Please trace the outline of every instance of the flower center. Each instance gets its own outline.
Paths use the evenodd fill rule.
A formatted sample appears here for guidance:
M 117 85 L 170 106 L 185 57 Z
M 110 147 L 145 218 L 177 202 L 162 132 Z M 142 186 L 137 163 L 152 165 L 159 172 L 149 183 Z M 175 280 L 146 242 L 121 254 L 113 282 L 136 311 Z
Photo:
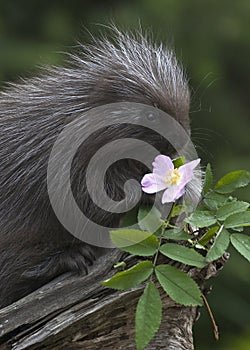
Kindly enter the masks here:
M 177 169 L 170 170 L 166 175 L 166 176 L 165 180 L 168 185 L 177 185 L 180 180 L 181 175 L 180 174 L 178 169 L 176 168 Z

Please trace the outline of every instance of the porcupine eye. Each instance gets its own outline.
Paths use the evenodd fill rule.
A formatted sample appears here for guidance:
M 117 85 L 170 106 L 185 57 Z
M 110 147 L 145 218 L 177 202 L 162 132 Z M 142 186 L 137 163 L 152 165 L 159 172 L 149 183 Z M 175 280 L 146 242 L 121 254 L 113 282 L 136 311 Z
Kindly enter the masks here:
M 147 117 L 147 121 L 154 123 L 158 121 L 158 116 L 157 115 L 153 113 L 149 113 L 148 115 L 147 113 L 146 119 Z
M 160 119 L 159 113 L 158 108 L 159 110 L 159 105 L 155 103 L 154 102 L 154 107 L 155 107 L 153 112 L 149 112 L 146 116 L 146 121 L 151 123 L 154 124 L 159 123 Z

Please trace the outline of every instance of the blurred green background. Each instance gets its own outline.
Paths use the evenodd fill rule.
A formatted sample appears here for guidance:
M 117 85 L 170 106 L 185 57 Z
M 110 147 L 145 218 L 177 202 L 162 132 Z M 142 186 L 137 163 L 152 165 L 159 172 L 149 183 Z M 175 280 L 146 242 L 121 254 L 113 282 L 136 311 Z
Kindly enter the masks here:
M 35 74 L 40 64 L 63 64 L 61 52 L 70 51 L 78 39 L 83 42 L 89 38 L 86 28 L 95 34 L 102 29 L 95 24 L 107 24 L 112 20 L 123 28 L 128 29 L 136 28 L 140 22 L 143 28 L 151 28 L 157 40 L 174 45 L 177 55 L 183 63 L 189 76 L 192 93 L 191 114 L 193 139 L 204 162 L 211 162 L 217 177 L 231 170 L 249 168 L 249 133 L 250 129 L 249 100 L 250 73 L 249 69 L 250 55 L 250 1 L 214 0 L 203 1 L 199 0 L 105 0 L 59 0 L 0 0 L 0 83 L 3 87 L 5 81 L 15 81 L 22 77 Z M 195 350 L 250 350 L 250 271 L 248 263 L 232 251 L 231 259 L 218 278 L 209 284 L 213 284 L 213 293 L 207 296 L 220 329 L 221 339 L 218 343 L 213 338 L 213 331 L 205 309 L 201 309 L 201 317 L 195 327 Z M 245 189 L 239 192 L 242 199 L 249 199 L 250 191 Z

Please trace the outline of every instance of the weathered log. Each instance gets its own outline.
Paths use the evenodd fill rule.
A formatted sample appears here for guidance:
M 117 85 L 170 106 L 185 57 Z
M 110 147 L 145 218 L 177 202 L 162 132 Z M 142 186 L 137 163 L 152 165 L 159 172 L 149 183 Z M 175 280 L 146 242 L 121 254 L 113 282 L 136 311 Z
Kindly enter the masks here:
M 82 277 L 65 275 L 55 280 L 22 299 L 5 308 L 0 311 L 0 350 L 10 349 L 14 350 L 33 349 L 62 349 L 66 350 L 85 349 L 89 350 L 108 349 L 136 349 L 134 338 L 135 327 L 134 322 L 136 304 L 143 289 L 143 285 L 139 286 L 128 291 L 116 291 L 103 287 L 101 282 L 114 274 L 113 264 L 121 259 L 125 260 L 128 266 L 134 264 L 138 259 L 133 256 L 127 256 L 117 250 L 111 250 L 109 254 L 100 258 L 92 268 L 87 276 Z M 197 317 L 198 307 L 185 307 L 174 303 L 166 294 L 162 292 L 163 308 L 163 318 L 160 330 L 148 346 L 147 350 L 163 349 L 168 350 L 193 350 L 193 344 L 192 327 Z M 184 270 L 189 270 L 189 274 L 195 279 L 203 291 L 205 281 L 216 275 L 226 262 L 228 255 L 200 270 L 178 264 L 178 267 Z M 176 265 L 173 261 L 168 263 Z

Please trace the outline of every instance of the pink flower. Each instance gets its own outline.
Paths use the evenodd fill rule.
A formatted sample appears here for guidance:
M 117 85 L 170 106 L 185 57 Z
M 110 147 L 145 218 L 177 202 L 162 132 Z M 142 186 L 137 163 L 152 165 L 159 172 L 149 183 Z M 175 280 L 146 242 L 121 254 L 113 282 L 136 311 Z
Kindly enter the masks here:
M 162 197 L 162 203 L 175 202 L 179 198 L 184 195 L 185 191 L 185 185 L 193 179 L 194 175 L 193 169 L 200 163 L 200 159 L 194 160 L 183 165 L 178 168 L 174 168 L 174 165 L 172 161 L 168 156 L 162 155 L 158 155 L 155 159 L 153 163 L 153 173 L 147 174 L 143 177 L 141 181 L 142 189 L 145 193 L 153 194 L 160 191 L 165 190 Z

